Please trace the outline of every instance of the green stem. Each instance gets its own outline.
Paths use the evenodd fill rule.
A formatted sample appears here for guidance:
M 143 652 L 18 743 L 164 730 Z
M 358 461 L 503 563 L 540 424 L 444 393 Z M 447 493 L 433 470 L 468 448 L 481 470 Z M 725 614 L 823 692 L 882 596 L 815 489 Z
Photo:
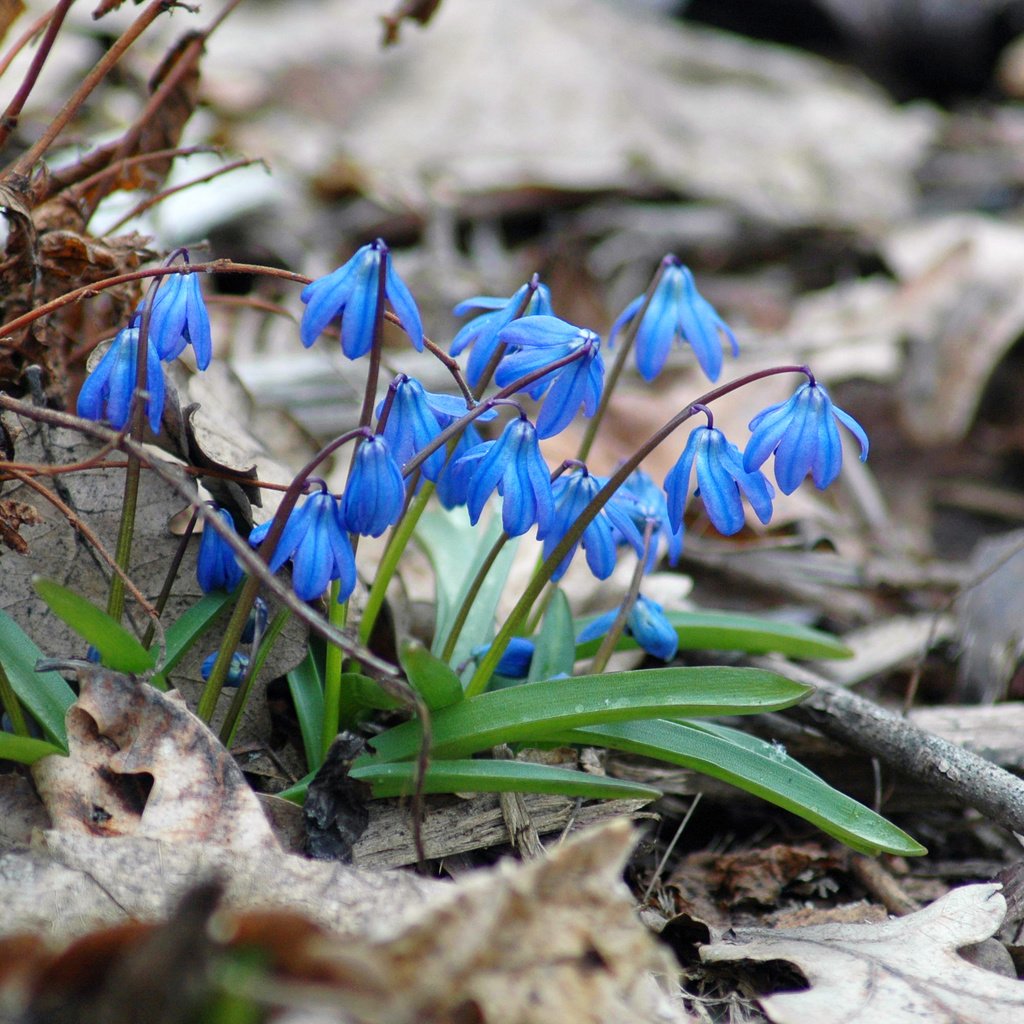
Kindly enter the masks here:
M 388 543 L 370 590 L 360 624 L 360 642 L 366 645 L 384 602 L 388 586 L 396 571 L 402 556 L 435 488 L 433 482 L 425 481 L 418 494 L 414 496 L 402 518 L 391 532 Z
M 212 719 L 231 660 L 241 641 L 241 637 L 260 586 L 258 579 L 252 576 L 246 576 L 237 598 L 233 612 L 225 628 L 216 660 L 200 699 L 196 712 L 197 716 L 208 724 Z
M 459 638 L 473 604 L 487 576 L 504 546 L 510 538 L 507 533 L 502 532 L 493 544 L 470 585 L 462 602 L 445 643 L 440 659 L 446 663 L 451 660 Z
M 326 647 L 324 685 L 324 706 L 321 736 L 321 749 L 324 756 L 339 731 L 341 715 L 343 651 L 335 645 L 328 643 Z M 333 581 L 330 588 L 328 615 L 330 623 L 340 629 L 345 627 L 347 619 L 348 603 L 338 603 L 339 581 Z
M 230 705 L 220 732 L 220 738 L 226 747 L 230 747 L 239 723 L 241 712 L 248 701 L 253 685 L 271 650 L 291 615 L 287 609 L 281 609 L 271 622 L 264 637 L 260 639 L 257 652 L 251 662 L 245 678 L 237 690 Z
M 30 731 L 22 707 L 5 671 L 2 664 L 0 664 L 0 701 L 10 718 L 14 734 L 23 737 L 30 737 Z
M 785 365 L 755 372 L 729 382 L 707 392 L 668 421 L 645 441 L 610 477 L 544 561 L 529 583 L 475 671 L 466 688 L 466 698 L 483 693 L 512 636 L 519 635 L 521 626 L 541 591 L 563 559 L 581 539 L 584 531 L 631 474 L 654 449 L 695 413 L 694 405 L 707 405 L 721 397 L 757 380 L 784 373 L 808 373 L 806 366 Z

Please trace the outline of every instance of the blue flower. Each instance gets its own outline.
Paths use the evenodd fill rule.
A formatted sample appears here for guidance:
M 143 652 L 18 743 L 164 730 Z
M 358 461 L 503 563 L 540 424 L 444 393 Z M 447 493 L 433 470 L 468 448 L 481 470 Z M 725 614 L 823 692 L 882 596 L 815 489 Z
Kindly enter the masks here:
M 508 299 L 484 296 L 478 296 L 464 301 L 453 308 L 454 315 L 461 316 L 474 309 L 491 310 L 468 321 L 458 332 L 452 342 L 450 351 L 453 356 L 458 356 L 467 346 L 474 346 L 466 367 L 466 379 L 475 387 L 501 342 L 498 337 L 499 332 L 515 318 L 531 285 L 525 283 Z M 522 315 L 552 315 L 552 310 L 549 288 L 538 282 Z
M 718 429 L 703 425 L 692 432 L 680 458 L 666 478 L 665 483 L 670 520 L 674 530 L 680 527 L 688 495 L 691 472 L 696 461 L 697 493 L 702 499 L 709 518 L 718 531 L 724 535 L 736 534 L 744 527 L 745 521 L 741 495 L 745 495 L 762 524 L 767 523 L 772 514 L 773 487 L 759 470 L 745 470 L 740 452 Z
M 677 653 L 679 641 L 677 632 L 665 615 L 662 606 L 640 594 L 629 611 L 624 631 L 634 637 L 639 645 L 650 654 L 664 661 L 671 661 Z M 582 629 L 576 639 L 578 644 L 604 636 L 611 627 L 618 614 L 617 609 L 597 617 Z
M 314 600 L 322 594 L 331 580 L 339 580 L 339 602 L 346 601 L 355 588 L 356 576 L 354 557 L 338 499 L 327 493 L 315 493 L 307 498 L 302 506 L 295 508 L 290 515 L 269 564 L 270 571 L 275 572 L 289 559 L 293 561 L 292 587 L 297 596 L 306 601 Z M 270 524 L 270 520 L 252 531 L 249 538 L 250 545 L 258 546 L 268 534 Z
M 442 505 L 448 509 L 465 505 L 468 499 L 468 488 L 478 461 L 482 458 L 491 442 L 485 442 L 471 422 L 461 434 L 444 468 L 436 480 L 436 494 Z
M 168 276 L 157 290 L 152 307 L 149 326 L 149 344 L 155 348 L 161 360 L 168 361 L 177 358 L 189 343 L 194 347 L 197 368 L 205 371 L 212 358 L 212 342 L 210 324 L 200 286 L 199 275 L 194 273 L 181 273 Z
M 605 579 L 613 572 L 616 560 L 616 539 L 620 536 L 626 539 L 640 557 L 643 553 L 643 540 L 631 518 L 623 500 L 614 494 L 584 530 L 581 540 L 591 572 L 599 579 Z M 544 538 L 543 555 L 545 560 L 582 514 L 586 507 L 607 481 L 603 478 L 592 475 L 584 470 L 559 477 L 552 485 L 555 509 L 550 528 Z M 555 582 L 563 576 L 580 543 L 576 542 L 551 576 Z
M 391 454 L 387 441 L 380 435 L 374 435 L 362 442 L 357 449 L 352 470 L 342 503 L 342 517 L 350 532 L 376 537 L 381 535 L 387 527 L 395 523 L 401 515 L 405 497 L 405 488 L 401 473 Z
M 242 683 L 248 670 L 250 658 L 244 653 L 236 650 L 232 655 L 223 685 L 227 687 L 236 688 Z M 211 675 L 219 653 L 215 651 L 205 658 L 201 666 L 201 675 L 204 680 L 208 680 Z
M 543 538 L 548 528 L 553 511 L 553 499 L 549 472 L 539 448 L 536 430 L 526 417 L 517 417 L 507 424 L 498 440 L 491 445 L 473 472 L 468 488 L 467 505 L 471 521 L 475 525 L 490 494 L 497 487 L 503 498 L 502 521 L 505 532 L 511 537 L 520 536 L 537 523 L 537 538 Z
M 307 305 L 300 327 L 300 336 L 304 347 L 310 347 L 331 321 L 340 318 L 342 351 L 352 360 L 365 354 L 371 348 L 378 314 L 378 288 L 381 260 L 385 261 L 384 295 L 417 351 L 423 350 L 423 330 L 418 308 L 408 288 L 395 272 L 388 246 L 380 239 L 359 249 L 348 262 L 338 269 L 306 286 L 300 298 Z
M 236 559 L 235 553 L 210 523 L 206 523 L 203 530 L 197 560 L 196 571 L 197 579 L 202 590 L 206 593 L 215 590 L 233 591 L 244 574 Z M 235 529 L 231 515 L 224 509 L 215 507 L 212 511 L 233 533 Z
M 636 332 L 634 343 L 638 371 L 645 380 L 651 381 L 660 373 L 674 342 L 690 344 L 705 375 L 712 381 L 717 380 L 721 372 L 723 359 L 722 335 L 729 340 L 734 356 L 738 354 L 738 345 L 734 334 L 711 305 L 698 292 L 692 273 L 672 254 L 662 260 L 662 272 Z M 632 301 L 617 319 L 609 334 L 609 345 L 613 345 L 617 333 L 636 316 L 644 305 L 645 295 Z
M 683 530 L 681 526 L 674 528 L 670 520 L 665 494 L 645 471 L 637 469 L 626 480 L 618 492 L 624 503 L 623 507 L 629 512 L 639 532 L 643 535 L 648 522 L 653 522 L 655 526 L 645 568 L 647 572 L 652 571 L 657 562 L 659 551 L 655 539 L 660 535 L 666 541 L 669 563 L 674 566 L 678 563 L 683 547 Z
M 429 444 L 440 434 L 443 428 L 431 406 L 425 390 L 419 382 L 404 375 L 399 375 L 390 412 L 381 432 L 389 447 L 397 464 L 403 467 L 412 457 Z M 434 481 L 445 464 L 446 452 L 442 445 L 421 464 L 423 476 Z M 384 402 L 378 406 L 377 413 L 379 418 Z M 464 403 L 461 410 L 466 411 Z
M 139 327 L 121 329 L 102 358 L 84 382 L 77 401 L 77 412 L 80 417 L 96 421 L 106 418 L 115 429 L 121 430 L 127 422 L 136 379 Z M 162 367 L 155 346 L 147 344 L 146 389 L 148 393 L 147 408 L 149 423 L 155 434 L 159 432 L 165 396 L 165 387 Z
M 869 443 L 866 433 L 857 421 L 834 405 L 825 387 L 813 379 L 799 387 L 790 399 L 767 408 L 748 424 L 752 432 L 743 457 L 743 465 L 748 471 L 758 469 L 774 451 L 774 474 L 782 493 L 791 494 L 810 472 L 817 488 L 823 489 L 833 482 L 840 472 L 842 463 L 842 446 L 836 420 L 843 424 L 859 441 L 861 462 L 868 457 Z
M 257 596 L 254 600 L 253 606 L 248 617 L 240 639 L 242 643 L 251 644 L 256 638 L 257 634 L 261 637 L 265 634 L 269 617 L 269 608 L 264 598 Z
M 538 438 L 547 438 L 558 434 L 571 422 L 582 404 L 585 416 L 593 416 L 600 401 L 604 375 L 604 364 L 600 352 L 600 338 L 592 331 L 574 326 L 553 316 L 537 315 L 514 320 L 498 333 L 499 342 L 513 347 L 499 365 L 495 378 L 500 387 L 505 387 L 527 374 L 540 370 L 554 362 L 576 352 L 584 353 L 578 358 L 542 377 L 525 390 L 535 399 L 547 393 L 536 424 Z
M 506 649 L 495 668 L 495 673 L 511 679 L 524 679 L 528 676 L 535 648 L 534 641 L 521 637 L 513 637 L 508 643 Z M 490 644 L 475 647 L 470 654 L 479 662 L 490 651 Z

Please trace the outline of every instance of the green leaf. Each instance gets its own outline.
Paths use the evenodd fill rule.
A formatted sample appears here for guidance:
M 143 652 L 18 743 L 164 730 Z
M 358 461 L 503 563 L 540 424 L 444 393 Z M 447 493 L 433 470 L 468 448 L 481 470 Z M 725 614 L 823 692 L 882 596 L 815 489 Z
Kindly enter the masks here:
M 564 768 L 527 762 L 499 760 L 443 760 L 431 762 L 424 776 L 424 793 L 499 792 L 546 793 L 575 797 L 604 799 L 627 798 L 657 799 L 662 794 L 657 789 L 639 784 Z M 414 791 L 415 765 L 407 762 L 366 765 L 352 770 L 351 777 L 371 784 L 373 797 L 408 796 Z
M 35 672 L 35 663 L 44 656 L 29 636 L 5 613 L 0 610 L 0 660 L 6 670 L 11 686 L 24 706 L 36 720 L 46 735 L 63 750 L 68 750 L 64 715 L 76 698 L 73 690 L 58 672 Z
M 155 652 L 147 651 L 137 638 L 104 611 L 73 591 L 50 580 L 38 578 L 33 580 L 34 588 L 54 613 L 98 650 L 103 665 L 116 671 L 132 673 L 143 673 L 152 669 L 155 659 Z
M 460 702 L 464 696 L 462 685 L 458 677 L 452 669 L 417 641 L 404 641 L 400 647 L 399 660 L 410 684 L 419 692 L 431 712 Z
M 543 620 L 541 629 L 536 638 L 534 655 L 531 661 L 528 682 L 546 680 L 560 674 L 571 675 L 576 657 L 573 621 L 567 598 L 560 588 L 556 588 Z
M 559 733 L 555 741 L 604 746 L 687 767 L 734 785 L 794 813 L 858 851 L 873 855 L 884 852 L 914 857 L 928 852 L 917 841 L 876 813 L 832 787 L 787 755 L 781 747 L 715 724 L 660 721 L 635 721 L 583 727 Z
M 168 684 L 167 678 L 199 638 L 209 629 L 228 603 L 234 599 L 235 595 L 220 590 L 205 595 L 179 617 L 166 631 L 166 649 L 164 661 L 159 671 L 151 680 L 152 685 L 165 690 Z M 151 651 L 155 659 L 158 650 L 154 647 Z
M 308 769 L 316 771 L 322 762 L 321 733 L 324 711 L 323 684 L 312 652 L 307 650 L 304 660 L 292 670 L 286 676 L 298 719 Z
M 0 732 L 0 760 L 8 760 L 30 765 L 46 756 L 55 754 L 63 756 L 67 756 L 67 751 L 49 742 L 37 738 L 17 736 L 6 732 Z
M 679 611 L 665 613 L 679 636 L 681 650 L 696 650 L 737 651 L 752 654 L 779 653 L 802 659 L 838 659 L 851 657 L 853 652 L 837 638 L 826 632 L 790 623 L 772 621 L 753 616 L 723 612 L 704 612 Z M 578 645 L 576 651 L 576 659 L 592 656 L 601 642 L 598 638 Z M 617 650 L 637 649 L 638 645 L 632 637 L 624 635 L 617 644 Z M 576 634 L 591 620 L 587 618 L 576 622 Z
M 376 680 L 358 673 L 343 673 L 341 677 L 341 688 L 343 704 L 348 704 L 362 710 L 368 709 L 389 711 L 399 709 L 404 706 L 401 701 L 386 692 Z
M 433 510 L 423 515 L 416 527 L 414 537 L 431 563 L 435 575 L 436 599 L 435 633 L 431 648 L 435 655 L 441 654 L 461 604 L 477 572 L 501 532 L 501 517 L 492 517 L 486 528 L 471 525 L 464 509 L 450 510 Z M 519 541 L 514 539 L 506 542 L 479 591 L 457 641 L 450 664 L 459 665 L 468 659 L 473 648 L 487 643 L 493 635 L 495 614 L 499 598 L 507 580 L 509 567 Z
M 764 670 L 750 668 L 706 667 L 653 669 L 537 682 L 482 694 L 436 712 L 432 717 L 433 755 L 442 758 L 462 757 L 504 742 L 543 741 L 549 735 L 585 725 L 664 716 L 692 717 L 762 712 L 788 707 L 807 696 L 810 688 Z M 357 763 L 396 761 L 417 756 L 421 734 L 418 721 L 405 722 L 372 739 L 375 755 L 364 755 Z

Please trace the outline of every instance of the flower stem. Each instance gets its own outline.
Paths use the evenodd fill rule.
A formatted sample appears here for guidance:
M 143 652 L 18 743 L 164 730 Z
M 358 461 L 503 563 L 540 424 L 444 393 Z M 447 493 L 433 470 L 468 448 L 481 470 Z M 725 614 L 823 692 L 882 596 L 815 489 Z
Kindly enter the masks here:
M 464 597 L 445 643 L 441 656 L 441 661 L 448 662 L 452 659 L 457 643 L 470 611 L 488 574 L 506 543 L 510 539 L 508 533 L 502 532 L 492 546 L 474 577 Z
M 336 645 L 328 643 L 326 647 L 324 685 L 324 709 L 321 734 L 321 751 L 324 756 L 338 733 L 341 714 L 341 680 L 343 661 L 343 652 Z M 345 626 L 347 619 L 348 603 L 338 603 L 340 582 L 336 580 L 331 583 L 329 594 L 328 618 L 330 623 L 340 630 Z

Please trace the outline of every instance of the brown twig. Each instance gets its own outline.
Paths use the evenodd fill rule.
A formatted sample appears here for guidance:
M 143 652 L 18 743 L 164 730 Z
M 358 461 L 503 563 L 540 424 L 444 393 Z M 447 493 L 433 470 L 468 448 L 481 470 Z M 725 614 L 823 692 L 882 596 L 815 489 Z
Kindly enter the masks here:
M 49 10 L 42 15 L 27 28 L 0 60 L 0 78 L 4 75 L 17 56 L 29 43 L 36 35 L 43 31 L 53 14 L 53 10 Z

